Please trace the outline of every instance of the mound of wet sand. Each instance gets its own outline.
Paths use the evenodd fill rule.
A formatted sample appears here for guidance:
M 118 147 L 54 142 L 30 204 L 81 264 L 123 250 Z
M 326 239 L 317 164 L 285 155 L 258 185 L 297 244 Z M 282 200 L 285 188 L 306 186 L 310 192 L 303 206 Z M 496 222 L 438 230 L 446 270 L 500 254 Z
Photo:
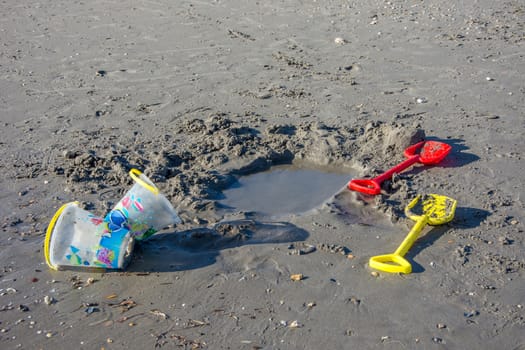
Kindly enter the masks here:
M 219 194 L 234 181 L 235 177 L 265 171 L 274 165 L 294 163 L 305 164 L 315 167 L 337 168 L 341 171 L 359 166 L 361 172 L 372 175 L 402 160 L 404 148 L 424 139 L 425 132 L 421 129 L 395 123 L 371 122 L 364 127 L 354 126 L 331 126 L 316 122 L 302 123 L 298 125 L 269 125 L 262 130 L 251 128 L 245 123 L 235 121 L 224 116 L 212 116 L 206 120 L 193 119 L 172 130 L 166 130 L 166 136 L 143 145 L 140 152 L 129 152 L 135 145 L 123 143 L 119 145 L 119 149 L 113 149 L 111 142 L 98 142 L 96 148 L 88 149 L 82 147 L 65 150 L 49 170 L 60 176 L 65 176 L 73 191 L 102 191 L 110 186 L 124 188 L 131 183 L 127 173 L 131 167 L 145 167 L 146 174 L 158 184 L 163 192 L 177 204 L 180 211 L 192 213 L 197 221 L 213 216 Z M 407 198 L 415 192 L 409 189 L 408 177 L 398 178 L 395 185 L 388 183 L 386 187 L 390 196 L 402 189 L 401 199 Z

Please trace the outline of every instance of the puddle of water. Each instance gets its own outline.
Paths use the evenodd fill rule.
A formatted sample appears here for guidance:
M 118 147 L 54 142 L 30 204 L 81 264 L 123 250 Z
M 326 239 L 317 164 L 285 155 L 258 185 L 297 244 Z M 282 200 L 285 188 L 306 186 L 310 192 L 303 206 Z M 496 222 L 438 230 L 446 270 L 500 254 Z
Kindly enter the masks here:
M 223 192 L 225 198 L 220 203 L 235 210 L 256 213 L 269 216 L 282 216 L 292 214 L 301 214 L 318 207 L 324 202 L 342 189 L 353 176 L 349 173 L 328 172 L 310 168 L 303 168 L 291 165 L 274 166 L 268 171 L 240 177 L 235 184 Z

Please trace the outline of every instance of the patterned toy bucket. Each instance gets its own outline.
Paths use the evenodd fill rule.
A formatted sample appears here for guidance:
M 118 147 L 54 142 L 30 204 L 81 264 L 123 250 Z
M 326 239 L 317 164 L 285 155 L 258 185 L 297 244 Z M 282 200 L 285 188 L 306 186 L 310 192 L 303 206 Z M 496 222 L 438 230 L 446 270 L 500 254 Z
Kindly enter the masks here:
M 53 270 L 75 267 L 88 268 L 121 269 L 125 267 L 130 260 L 134 244 L 134 239 L 124 221 L 118 222 L 110 222 L 94 215 L 88 211 L 82 209 L 78 206 L 78 202 L 73 202 L 63 205 L 55 214 L 47 230 L 44 250 L 46 262 Z
M 158 231 L 170 225 L 181 223 L 181 221 L 172 205 L 166 197 L 161 194 L 159 190 L 152 181 L 137 169 L 132 169 L 129 174 L 134 179 L 135 183 L 132 187 L 110 212 L 106 216 L 106 221 L 127 221 L 130 230 L 135 239 L 140 240 L 146 239 Z

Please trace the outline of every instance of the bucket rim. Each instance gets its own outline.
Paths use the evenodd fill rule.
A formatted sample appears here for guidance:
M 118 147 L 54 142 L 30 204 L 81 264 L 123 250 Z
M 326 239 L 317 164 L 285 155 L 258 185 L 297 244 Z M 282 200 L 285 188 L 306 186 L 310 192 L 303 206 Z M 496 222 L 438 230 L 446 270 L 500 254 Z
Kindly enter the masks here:
M 63 205 L 58 209 L 52 218 L 48 227 L 46 233 L 44 244 L 44 254 L 46 263 L 50 268 L 54 270 L 58 270 L 58 267 L 52 264 L 50 260 L 50 245 L 55 226 L 57 221 L 67 206 L 72 205 L 72 204 L 78 206 L 80 202 L 74 201 L 75 202 L 70 202 Z

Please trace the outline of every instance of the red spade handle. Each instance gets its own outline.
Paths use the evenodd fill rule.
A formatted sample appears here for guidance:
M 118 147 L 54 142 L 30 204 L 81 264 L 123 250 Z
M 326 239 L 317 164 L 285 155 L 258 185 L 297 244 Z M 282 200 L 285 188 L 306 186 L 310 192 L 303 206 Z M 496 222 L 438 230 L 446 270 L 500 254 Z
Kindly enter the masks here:
M 380 184 L 384 181 L 392 177 L 393 174 L 401 172 L 415 163 L 419 161 L 419 155 L 414 155 L 380 175 L 372 179 L 352 179 L 348 185 L 349 189 L 371 195 L 376 195 L 380 193 Z
M 371 195 L 376 195 L 380 193 L 380 184 L 384 181 L 391 178 L 394 173 L 399 173 L 416 163 L 420 160 L 420 155 L 415 153 L 426 144 L 424 140 L 405 149 L 404 154 L 407 159 L 380 175 L 372 179 L 352 179 L 348 185 L 348 189 Z

